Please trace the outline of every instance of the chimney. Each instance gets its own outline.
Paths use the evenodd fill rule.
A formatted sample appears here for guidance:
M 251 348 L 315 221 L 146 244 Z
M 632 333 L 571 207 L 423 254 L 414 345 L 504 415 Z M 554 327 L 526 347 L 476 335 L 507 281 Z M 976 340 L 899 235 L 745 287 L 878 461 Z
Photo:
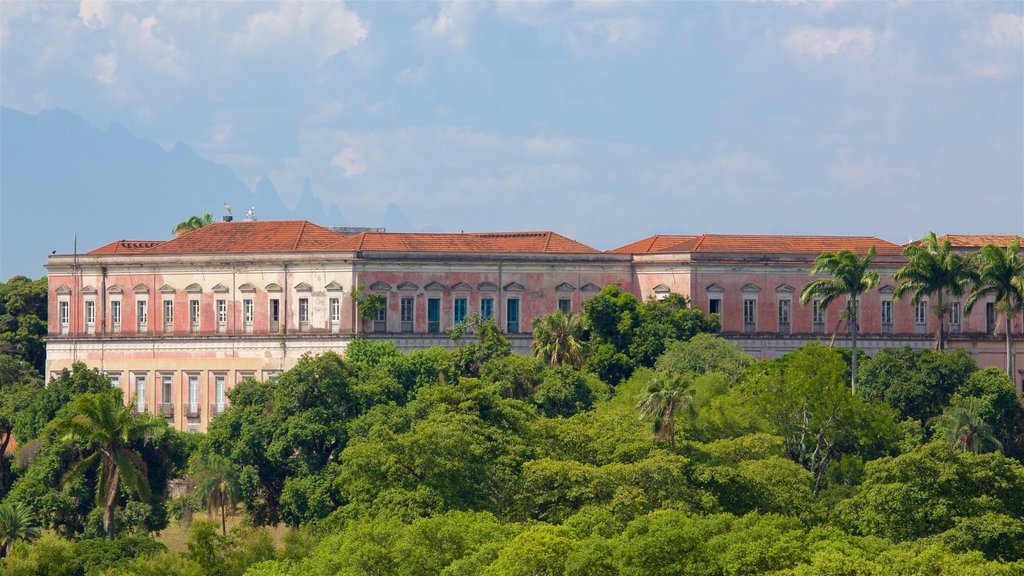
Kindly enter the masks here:
M 224 215 L 223 218 L 223 222 L 232 222 L 233 220 L 233 216 L 231 215 Z

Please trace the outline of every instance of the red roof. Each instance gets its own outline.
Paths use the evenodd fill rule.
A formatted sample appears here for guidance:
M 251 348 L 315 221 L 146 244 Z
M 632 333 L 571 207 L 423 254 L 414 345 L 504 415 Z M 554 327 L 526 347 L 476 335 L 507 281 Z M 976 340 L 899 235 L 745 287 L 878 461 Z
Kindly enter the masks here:
M 392 233 L 366 232 L 346 238 L 330 247 L 330 250 L 345 251 L 425 252 L 446 253 L 595 253 L 599 250 L 552 232 L 461 233 Z
M 692 235 L 654 235 L 638 241 L 607 251 L 611 253 L 621 253 L 630 254 L 658 252 L 668 247 L 696 237 Z
M 144 252 L 147 254 L 194 254 L 298 252 L 320 251 L 346 237 L 323 227 L 301 220 L 290 221 L 228 222 L 213 223 L 169 241 L 164 242 Z
M 828 251 L 833 252 L 847 250 L 857 253 L 864 253 L 873 245 L 879 255 L 900 255 L 902 250 L 900 246 L 876 237 L 856 236 L 780 236 L 704 234 L 658 250 L 662 253 L 726 253 L 749 254 L 818 254 Z
M 144 252 L 166 241 L 130 240 L 117 240 L 88 252 L 87 254 L 99 255 L 100 254 L 135 254 Z
M 977 235 L 955 234 L 945 234 L 938 238 L 940 242 L 948 239 L 953 247 L 979 248 L 991 244 L 1000 247 L 1006 247 L 1015 239 L 1019 239 L 1024 243 L 1024 237 L 1016 235 Z

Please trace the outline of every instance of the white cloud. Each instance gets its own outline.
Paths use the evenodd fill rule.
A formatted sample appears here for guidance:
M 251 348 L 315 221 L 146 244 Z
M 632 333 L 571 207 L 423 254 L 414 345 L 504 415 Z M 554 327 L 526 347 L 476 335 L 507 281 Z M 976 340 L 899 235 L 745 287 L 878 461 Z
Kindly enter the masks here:
M 119 25 L 119 35 L 123 42 L 124 53 L 132 55 L 153 69 L 167 75 L 181 78 L 187 75 L 186 69 L 184 65 L 185 54 L 177 48 L 174 37 L 169 34 L 163 34 L 156 16 L 150 16 L 140 19 L 130 13 L 121 17 Z
M 97 54 L 93 60 L 92 73 L 92 77 L 97 83 L 108 85 L 114 84 L 117 80 L 118 58 L 116 53 L 112 52 L 101 54 Z
M 421 66 L 414 68 L 405 68 L 400 71 L 397 78 L 397 84 L 401 86 L 410 86 L 422 84 L 426 79 L 428 71 L 426 67 Z
M 352 178 L 366 173 L 367 169 L 367 165 L 365 160 L 359 151 L 354 148 L 350 147 L 343 150 L 332 158 L 331 164 L 343 171 L 346 178 Z
M 79 6 L 79 16 L 85 26 L 91 29 L 101 29 L 106 27 L 112 20 L 112 5 L 104 0 L 82 0 Z
M 627 18 L 612 18 L 582 21 L 575 24 L 568 34 L 568 44 L 576 50 L 593 44 L 595 39 L 599 46 L 622 45 L 631 43 L 643 38 L 648 29 L 648 25 L 645 20 L 633 17 Z
M 299 38 L 311 43 L 320 56 L 328 58 L 357 47 L 368 35 L 368 28 L 356 13 L 348 9 L 345 5 L 325 2 L 284 2 L 277 9 L 254 14 L 248 18 L 246 30 L 233 36 L 232 43 L 235 49 L 244 52 L 257 52 L 272 49 L 284 41 Z
M 849 27 L 837 29 L 806 27 L 793 28 L 782 41 L 783 46 L 798 54 L 817 59 L 821 59 L 828 56 L 844 53 L 854 56 L 866 56 L 872 54 L 874 47 L 874 35 L 871 29 L 862 27 L 858 28 Z
M 989 30 L 987 39 L 990 44 L 997 45 L 1001 45 L 1005 44 L 1009 45 L 1018 46 L 1024 44 L 1024 17 L 1015 14 L 1001 13 L 992 16 L 989 21 Z
M 436 17 L 423 20 L 418 23 L 416 28 L 424 33 L 432 39 L 443 41 L 457 48 L 463 48 L 468 42 L 470 24 L 479 10 L 479 5 L 468 2 L 450 2 L 442 5 Z
M 1011 78 L 1016 72 L 1016 66 L 1006 63 L 996 62 L 992 61 L 986 62 L 971 61 L 961 65 L 961 69 L 968 77 L 989 80 L 1005 80 Z

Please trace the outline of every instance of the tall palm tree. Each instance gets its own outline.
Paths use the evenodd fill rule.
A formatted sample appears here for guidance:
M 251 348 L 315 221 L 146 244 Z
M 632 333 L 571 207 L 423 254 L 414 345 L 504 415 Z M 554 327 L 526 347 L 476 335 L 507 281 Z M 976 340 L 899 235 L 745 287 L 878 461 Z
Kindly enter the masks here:
M 1024 308 L 1024 258 L 1020 253 L 1020 239 L 1016 238 L 1004 249 L 990 244 L 981 248 L 976 256 L 978 268 L 965 308 L 968 313 L 979 300 L 990 295 L 994 297 L 996 307 L 1004 316 L 1006 351 L 1006 370 L 1011 379 L 1016 381 L 1014 370 L 1014 349 L 1011 331 L 1011 318 Z
M 693 399 L 689 389 L 689 381 L 683 374 L 658 372 L 652 380 L 647 391 L 641 398 L 637 406 L 641 418 L 653 418 L 654 441 L 663 441 L 667 438 L 674 453 L 675 449 L 675 417 L 679 408 L 690 405 Z
M 5 557 L 10 545 L 19 540 L 28 542 L 38 537 L 39 531 L 34 513 L 28 507 L 21 504 L 3 503 L 0 507 L 0 558 Z
M 856 394 L 858 315 L 859 295 L 878 285 L 879 277 L 877 272 L 868 269 L 877 254 L 873 245 L 862 258 L 850 251 L 826 252 L 819 255 L 810 271 L 810 275 L 831 274 L 831 278 L 818 278 L 809 283 L 801 293 L 800 300 L 802 305 L 806 305 L 814 299 L 818 299 L 821 309 L 827 309 L 828 305 L 838 297 L 847 296 L 846 312 L 847 322 L 851 336 L 852 361 L 851 370 L 851 392 Z
M 232 507 L 239 501 L 240 495 L 237 472 L 231 460 L 219 454 L 204 454 L 193 463 L 193 479 L 195 483 L 194 492 L 201 503 L 207 506 L 208 512 L 211 516 L 214 509 L 219 508 L 221 514 L 222 532 L 226 537 L 226 507 Z
M 942 436 L 947 444 L 952 448 L 972 452 L 976 454 L 989 450 L 1002 451 L 1002 446 L 993 433 L 992 427 L 981 415 L 984 409 L 982 400 L 974 397 L 965 398 L 957 396 L 953 400 L 944 413 L 932 419 L 935 433 Z
M 563 363 L 568 363 L 578 368 L 583 365 L 585 345 L 583 338 L 583 319 L 581 314 L 557 312 L 533 318 L 533 336 L 532 351 L 535 356 L 547 364 L 553 367 Z
M 113 539 L 115 531 L 113 516 L 117 501 L 118 489 L 121 482 L 144 501 L 148 501 L 150 496 L 146 465 L 140 456 L 128 446 L 133 441 L 147 437 L 161 423 L 147 416 L 133 414 L 131 408 L 122 401 L 120 391 L 116 390 L 108 393 L 82 394 L 75 399 L 72 413 L 56 420 L 54 424 L 59 432 L 63 432 L 65 440 L 83 442 L 89 455 L 83 457 L 68 470 L 65 479 L 80 475 L 98 464 L 99 468 L 96 490 L 96 503 L 104 506 L 103 526 L 108 539 Z
M 192 216 L 185 220 L 175 225 L 172 229 L 172 233 L 179 235 L 183 235 L 213 223 L 213 215 L 207 212 L 200 216 Z
M 936 350 L 945 350 L 945 317 L 949 310 L 949 305 L 943 303 L 944 293 L 960 298 L 963 294 L 965 285 L 973 279 L 973 268 L 970 259 L 952 250 L 949 238 L 940 242 L 935 233 L 931 232 L 918 243 L 909 245 L 903 250 L 903 256 L 907 259 L 907 263 L 893 274 L 893 281 L 898 282 L 893 297 L 900 300 L 906 293 L 911 293 L 911 302 L 916 305 L 923 297 L 934 295 L 936 304 L 932 309 L 938 320 L 936 335 Z

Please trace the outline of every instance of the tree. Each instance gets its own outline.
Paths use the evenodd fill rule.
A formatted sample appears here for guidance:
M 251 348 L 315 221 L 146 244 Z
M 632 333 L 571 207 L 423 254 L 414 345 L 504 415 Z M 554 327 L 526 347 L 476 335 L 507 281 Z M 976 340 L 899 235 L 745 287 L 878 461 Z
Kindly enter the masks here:
M 44 339 L 47 333 L 47 316 L 48 282 L 46 276 L 35 281 L 23 276 L 14 276 L 5 283 L 0 282 L 0 354 L 10 354 L 21 358 L 30 363 L 41 377 L 44 370 L 46 352 Z
M 213 223 L 213 215 L 206 211 L 201 217 L 194 215 L 183 221 L 175 225 L 172 229 L 172 233 L 182 236 L 196 230 Z
M 99 464 L 99 474 L 96 485 L 96 502 L 104 505 L 103 527 L 108 539 L 113 539 L 115 532 L 113 519 L 120 482 L 144 501 L 149 501 L 150 493 L 146 464 L 137 452 L 128 447 L 130 443 L 147 435 L 158 426 L 158 422 L 144 415 L 136 415 L 124 404 L 119 389 L 105 393 L 85 394 L 75 398 L 71 413 L 56 420 L 53 424 L 66 440 L 83 442 L 91 454 L 80 459 L 67 473 L 64 477 L 74 477 Z
M 221 514 L 222 534 L 226 537 L 226 510 L 229 506 L 233 507 L 239 500 L 240 496 L 237 471 L 231 460 L 219 454 L 203 453 L 197 453 L 197 457 L 193 463 L 193 479 L 195 483 L 194 493 L 201 503 L 207 506 L 208 511 L 212 516 L 212 511 L 219 506 Z
M 692 402 L 687 375 L 680 373 L 658 373 L 652 380 L 647 391 L 641 398 L 637 405 L 642 418 L 652 418 L 655 441 L 663 441 L 667 438 L 674 453 L 676 449 L 675 442 L 675 427 L 676 413 L 680 407 L 687 406 Z
M 566 363 L 578 368 L 582 366 L 585 359 L 585 343 L 583 339 L 583 318 L 580 314 L 557 312 L 533 318 L 533 337 L 532 350 L 533 354 L 546 364 L 552 367 Z
M 984 419 L 984 413 L 988 408 L 984 400 L 973 397 L 965 397 L 955 396 L 953 401 L 943 414 L 934 419 L 934 429 L 936 436 L 941 437 L 946 444 L 952 448 L 972 452 L 976 454 L 989 451 L 997 451 L 1002 452 L 1002 445 L 995 436 L 991 425 Z
M 27 507 L 20 504 L 4 503 L 0 507 L 0 558 L 4 558 L 10 545 L 19 540 L 30 541 L 38 537 L 39 532 L 34 513 Z
M 970 259 L 952 250 L 951 242 L 948 238 L 940 242 L 933 231 L 918 244 L 910 244 L 903 251 L 903 256 L 907 259 L 907 263 L 893 274 L 892 279 L 898 283 L 894 292 L 894 298 L 899 299 L 908 293 L 911 293 L 911 302 L 916 305 L 924 296 L 935 295 L 936 304 L 932 309 L 938 320 L 936 335 L 936 349 L 940 351 L 945 350 L 945 336 L 944 327 L 945 317 L 949 310 L 949 305 L 943 303 L 943 297 L 946 292 L 951 296 L 959 297 L 963 295 L 965 285 L 973 279 L 973 270 Z
M 861 294 L 877 285 L 879 281 L 878 273 L 868 269 L 876 254 L 876 249 L 872 246 L 862 258 L 850 251 L 826 252 L 819 255 L 810 271 L 810 276 L 826 273 L 830 274 L 832 278 L 818 278 L 809 283 L 801 293 L 800 300 L 803 306 L 815 299 L 820 299 L 819 305 L 823 310 L 838 297 L 847 296 L 846 308 L 851 339 L 852 358 L 851 381 L 851 392 L 856 394 L 857 350 L 857 341 L 858 327 L 857 316 L 858 298 Z
M 861 364 L 858 374 L 859 394 L 863 399 L 884 401 L 899 411 L 902 419 L 912 418 L 922 423 L 940 414 L 953 396 L 977 370 L 977 364 L 968 351 L 960 349 L 950 352 L 940 352 L 930 349 L 915 351 L 906 346 L 881 350 Z
M 1006 373 L 1014 380 L 1014 346 L 1011 331 L 1011 317 L 1024 307 L 1024 258 L 1020 254 L 1020 239 L 1016 238 L 1004 250 L 990 244 L 981 248 L 977 254 L 978 269 L 964 311 L 969 312 L 978 301 L 987 296 L 993 296 L 996 308 L 1004 315 L 1004 324 L 1006 348 Z
M 6 495 L 11 483 L 10 456 L 8 452 L 15 429 L 27 406 L 33 401 L 35 396 L 45 391 L 42 382 L 35 370 L 29 363 L 16 357 L 0 354 L 0 501 Z

